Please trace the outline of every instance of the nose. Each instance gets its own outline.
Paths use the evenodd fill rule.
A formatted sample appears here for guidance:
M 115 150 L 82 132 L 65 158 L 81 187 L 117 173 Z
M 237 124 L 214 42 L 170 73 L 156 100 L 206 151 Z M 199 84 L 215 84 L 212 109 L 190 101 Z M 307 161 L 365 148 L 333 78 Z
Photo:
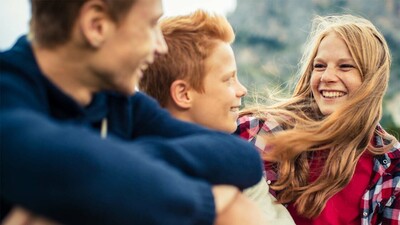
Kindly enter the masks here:
M 334 82 L 338 80 L 337 72 L 338 72 L 336 68 L 332 68 L 328 67 L 326 69 L 321 75 L 320 81 L 323 82 Z
M 242 85 L 242 83 L 238 80 L 237 79 L 236 92 L 237 97 L 242 97 L 246 95 L 247 93 L 247 88 Z
M 161 30 L 159 26 L 158 26 L 156 30 L 156 35 L 155 33 L 156 38 L 156 42 L 155 55 L 159 55 L 166 54 L 168 51 L 168 47 Z

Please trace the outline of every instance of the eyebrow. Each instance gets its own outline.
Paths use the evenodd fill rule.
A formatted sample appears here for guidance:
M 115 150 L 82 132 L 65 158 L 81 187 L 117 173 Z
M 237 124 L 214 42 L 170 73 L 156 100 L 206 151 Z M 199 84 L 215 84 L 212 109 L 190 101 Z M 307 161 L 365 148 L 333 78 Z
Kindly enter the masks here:
M 349 62 L 347 61 L 355 62 L 352 58 L 342 58 L 337 61 L 342 62 Z M 320 61 L 326 61 L 324 59 L 320 58 L 314 58 L 313 62 Z
M 236 75 L 237 74 L 237 70 L 233 70 L 231 71 L 224 74 L 223 73 L 223 77 L 229 77 L 233 75 Z

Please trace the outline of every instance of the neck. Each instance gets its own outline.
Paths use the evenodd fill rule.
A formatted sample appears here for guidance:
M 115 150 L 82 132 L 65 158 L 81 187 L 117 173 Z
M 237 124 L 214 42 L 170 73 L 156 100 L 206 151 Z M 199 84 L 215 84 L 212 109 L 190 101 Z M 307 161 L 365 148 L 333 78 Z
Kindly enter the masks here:
M 93 72 L 90 71 L 88 64 L 88 59 L 90 56 L 82 50 L 68 44 L 51 49 L 43 48 L 34 44 L 32 46 L 35 57 L 42 72 L 47 78 L 61 90 L 81 105 L 87 105 L 91 102 L 93 94 L 97 91 Z
M 172 116 L 177 119 L 187 122 L 195 123 L 195 122 L 192 117 L 191 117 L 188 109 L 185 109 L 173 106 L 168 105 L 165 107 L 167 111 L 169 111 Z

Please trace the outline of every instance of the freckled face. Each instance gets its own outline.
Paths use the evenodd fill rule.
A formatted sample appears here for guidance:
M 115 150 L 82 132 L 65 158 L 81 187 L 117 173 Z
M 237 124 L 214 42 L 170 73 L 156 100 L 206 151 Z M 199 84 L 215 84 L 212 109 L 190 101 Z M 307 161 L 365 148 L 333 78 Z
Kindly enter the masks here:
M 247 93 L 247 89 L 240 83 L 237 77 L 237 69 L 233 51 L 230 45 L 221 41 L 217 45 L 212 54 L 206 59 L 205 66 L 205 71 L 207 71 L 204 80 L 204 92 L 195 92 L 193 96 L 193 104 L 189 112 L 191 115 L 192 122 L 198 123 L 204 126 L 218 130 L 231 133 L 236 131 L 239 108 L 241 105 L 241 98 Z
M 311 85 L 313 95 L 320 110 L 324 115 L 329 115 L 343 105 L 360 86 L 362 82 L 360 73 L 356 66 L 355 62 L 352 57 L 346 44 L 343 39 L 342 39 L 334 33 L 331 33 L 324 37 L 320 44 L 315 59 L 314 57 L 313 70 L 311 76 Z

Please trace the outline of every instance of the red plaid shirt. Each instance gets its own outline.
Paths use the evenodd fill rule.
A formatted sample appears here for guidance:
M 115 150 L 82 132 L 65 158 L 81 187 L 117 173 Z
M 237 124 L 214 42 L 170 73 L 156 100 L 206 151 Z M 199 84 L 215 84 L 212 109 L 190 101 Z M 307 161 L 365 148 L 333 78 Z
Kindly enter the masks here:
M 372 178 L 367 189 L 361 200 L 360 209 L 361 219 L 360 224 L 365 225 L 373 224 L 396 225 L 400 224 L 400 143 L 398 141 L 388 153 L 381 155 L 374 156 L 374 164 Z M 236 133 L 242 137 L 255 145 L 260 152 L 264 151 L 266 144 L 262 138 L 258 138 L 259 135 L 265 134 L 273 132 L 281 131 L 282 129 L 276 121 L 268 117 L 263 121 L 251 116 L 244 116 L 239 119 L 239 124 Z M 271 184 L 277 180 L 277 174 L 275 168 L 269 163 L 265 163 L 265 170 L 267 183 Z M 382 146 L 385 140 L 378 136 L 374 136 L 373 143 L 377 146 Z M 271 193 L 274 195 L 276 194 L 270 189 Z M 381 126 L 376 128 L 382 130 Z

